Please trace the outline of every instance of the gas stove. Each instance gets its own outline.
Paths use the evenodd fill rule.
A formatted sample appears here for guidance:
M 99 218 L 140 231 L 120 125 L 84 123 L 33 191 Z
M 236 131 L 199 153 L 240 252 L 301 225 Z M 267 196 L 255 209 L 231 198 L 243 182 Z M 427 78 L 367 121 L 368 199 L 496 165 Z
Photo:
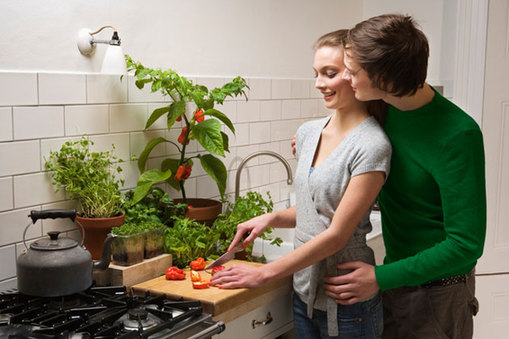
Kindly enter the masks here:
M 209 338 L 213 335 L 224 331 L 225 323 L 213 321 L 210 314 L 203 313 L 200 301 L 176 301 L 168 300 L 165 295 L 152 295 L 148 292 L 143 295 L 135 295 L 122 286 L 112 287 L 93 287 L 83 292 L 68 296 L 47 298 L 28 296 L 17 292 L 0 294 L 0 338 L 68 339 L 81 338 L 85 339 L 92 338 L 110 339 L 117 338 L 153 338 L 194 339 Z

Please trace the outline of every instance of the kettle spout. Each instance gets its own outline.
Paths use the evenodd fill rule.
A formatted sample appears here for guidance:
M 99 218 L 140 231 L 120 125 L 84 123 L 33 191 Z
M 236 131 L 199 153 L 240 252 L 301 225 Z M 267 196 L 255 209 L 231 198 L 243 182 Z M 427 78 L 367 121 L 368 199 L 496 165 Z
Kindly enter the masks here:
M 106 270 L 109 266 L 111 258 L 111 244 L 114 238 L 114 236 L 110 233 L 109 233 L 106 238 L 103 245 L 103 249 L 101 259 L 93 262 L 93 269 L 96 270 Z

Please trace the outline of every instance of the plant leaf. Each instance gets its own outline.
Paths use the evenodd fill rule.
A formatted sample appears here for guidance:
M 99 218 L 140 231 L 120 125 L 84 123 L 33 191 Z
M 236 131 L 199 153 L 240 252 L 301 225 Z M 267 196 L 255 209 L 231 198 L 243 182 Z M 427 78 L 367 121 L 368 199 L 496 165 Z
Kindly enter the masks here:
M 204 113 L 204 115 L 207 115 L 215 117 L 221 121 L 234 133 L 235 133 L 235 129 L 230 119 L 223 113 L 215 109 L 207 109 Z
M 218 120 L 210 119 L 206 119 L 200 123 L 195 125 L 192 129 L 193 136 L 200 144 L 204 149 L 212 153 L 220 155 L 224 157 L 224 153 L 223 138 L 221 134 L 221 125 Z
M 138 159 L 138 168 L 141 174 L 142 173 L 143 173 L 145 168 L 146 162 L 150 153 L 154 147 L 163 142 L 169 142 L 168 140 L 162 137 L 158 137 L 153 139 L 149 141 L 140 155 Z
M 168 118 L 167 123 L 167 128 L 170 129 L 173 125 L 178 117 L 184 113 L 186 109 L 186 105 L 185 101 L 181 100 L 182 101 L 177 101 L 172 103 L 169 108 Z
M 170 106 L 171 105 L 159 108 L 158 108 L 154 110 L 149 118 L 146 123 L 145 128 L 145 129 L 149 128 L 152 124 L 164 114 L 170 111 Z
M 132 204 L 133 205 L 142 200 L 149 192 L 153 184 L 167 179 L 171 176 L 172 172 L 171 170 L 166 170 L 168 171 L 163 172 L 157 169 L 153 169 L 145 172 L 141 174 L 138 180 L 137 185 L 134 191 L 134 194 Z
M 200 161 L 202 167 L 206 172 L 217 184 L 221 196 L 223 196 L 225 191 L 226 185 L 227 175 L 227 171 L 225 166 L 221 160 L 209 154 L 200 156 Z
M 229 152 L 230 152 L 229 149 L 229 138 L 227 134 L 221 131 L 221 133 L 223 140 L 223 145 L 224 151 Z
M 146 83 L 151 82 L 151 79 L 139 79 L 141 80 L 137 80 L 136 79 L 135 84 L 138 89 L 143 89 L 145 84 Z

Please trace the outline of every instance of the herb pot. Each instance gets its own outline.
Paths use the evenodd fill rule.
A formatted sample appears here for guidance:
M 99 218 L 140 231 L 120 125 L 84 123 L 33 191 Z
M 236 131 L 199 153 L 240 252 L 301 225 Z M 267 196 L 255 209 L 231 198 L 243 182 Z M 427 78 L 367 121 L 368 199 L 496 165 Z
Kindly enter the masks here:
M 221 212 L 222 210 L 222 203 L 219 201 L 211 199 L 193 198 L 188 198 L 187 200 L 188 208 L 185 215 L 188 218 L 210 226 L 212 225 L 214 221 Z M 183 203 L 183 199 L 173 199 L 177 203 Z
M 71 295 L 85 290 L 92 285 L 92 273 L 93 269 L 105 270 L 109 266 L 110 258 L 110 245 L 113 237 L 109 234 L 103 245 L 102 258 L 98 261 L 93 262 L 90 253 L 74 240 L 66 237 L 59 237 L 60 231 L 48 232 L 49 238 L 42 238 L 35 241 L 27 247 L 25 241 L 26 230 L 39 219 L 69 218 L 74 221 L 76 217 L 76 210 L 47 210 L 43 211 L 31 211 L 30 215 L 31 221 L 26 227 L 23 234 L 23 240 L 26 248 L 16 261 L 18 292 L 29 295 L 43 297 L 53 297 Z
M 145 235 L 144 258 L 147 259 L 155 257 L 163 254 L 164 250 L 164 228 L 160 228 L 158 229 L 151 229 L 146 231 L 144 235 Z
M 112 244 L 111 250 L 112 254 L 112 260 L 114 265 L 128 266 L 142 262 L 144 258 L 144 233 L 136 233 L 138 234 L 126 235 L 115 235 Z

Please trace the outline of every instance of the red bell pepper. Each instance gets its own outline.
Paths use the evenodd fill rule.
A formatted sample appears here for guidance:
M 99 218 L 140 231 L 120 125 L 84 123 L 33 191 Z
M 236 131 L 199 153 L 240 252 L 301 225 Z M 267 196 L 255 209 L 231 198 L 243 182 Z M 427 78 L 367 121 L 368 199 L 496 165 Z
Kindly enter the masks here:
M 190 262 L 191 269 L 197 271 L 202 270 L 206 267 L 206 263 L 204 259 L 201 257 L 199 257 L 199 258 L 195 260 Z
M 181 280 L 185 279 L 185 272 L 177 267 L 176 266 L 172 266 L 167 269 L 165 273 L 165 276 L 167 280 Z

